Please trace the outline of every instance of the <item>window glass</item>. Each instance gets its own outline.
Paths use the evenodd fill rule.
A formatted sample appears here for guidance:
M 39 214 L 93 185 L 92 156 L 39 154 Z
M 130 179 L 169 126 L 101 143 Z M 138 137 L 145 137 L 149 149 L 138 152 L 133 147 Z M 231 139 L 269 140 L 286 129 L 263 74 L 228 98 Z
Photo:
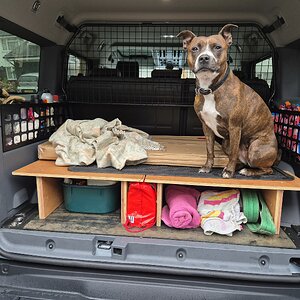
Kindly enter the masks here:
M 79 72 L 84 75 L 85 67 L 82 71 L 82 66 L 88 65 L 87 75 L 95 77 L 105 76 L 103 77 L 111 76 L 123 78 L 127 77 L 146 78 L 164 75 L 185 78 L 194 78 L 194 74 L 190 70 L 187 61 L 186 53 L 183 49 L 182 44 L 182 40 L 177 37 L 178 33 L 184 30 L 190 30 L 197 35 L 210 35 L 215 34 L 222 28 L 223 24 L 146 24 L 95 24 L 91 25 L 83 25 L 68 47 L 69 57 L 69 69 L 68 76 L 73 75 L 77 76 Z M 229 50 L 228 59 L 231 69 L 243 79 L 252 77 L 251 70 L 249 66 L 262 57 L 268 57 L 272 55 L 272 49 L 268 41 L 261 32 L 259 28 L 253 25 L 243 25 L 241 24 L 238 29 L 232 31 L 233 43 Z M 269 62 L 265 62 L 269 67 L 258 76 L 264 76 L 269 82 L 273 72 L 270 58 Z
M 272 58 L 268 58 L 260 62 L 255 65 L 255 77 L 267 81 L 268 85 L 271 86 L 271 84 L 273 72 Z
M 38 91 L 39 64 L 40 56 L 40 47 L 37 45 L 26 40 L 10 34 L 4 31 L 0 30 L 0 86 L 5 89 L 10 93 L 34 93 Z
M 87 68 L 86 61 L 75 56 L 70 54 L 68 58 L 68 78 L 70 78 L 70 76 L 77 76 L 81 74 L 84 75 L 86 75 Z

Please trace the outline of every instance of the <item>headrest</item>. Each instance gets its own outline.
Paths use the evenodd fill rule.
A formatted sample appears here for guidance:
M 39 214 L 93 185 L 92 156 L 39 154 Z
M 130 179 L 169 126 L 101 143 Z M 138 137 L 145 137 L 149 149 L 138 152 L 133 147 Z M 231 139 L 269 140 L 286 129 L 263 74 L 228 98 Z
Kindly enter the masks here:
M 98 69 L 93 69 L 90 74 L 90 76 L 97 77 L 121 77 L 121 75 L 120 71 L 116 69 L 104 68 L 96 68 Z
M 156 69 L 151 72 L 151 77 L 154 78 L 181 78 L 182 70 L 183 69 L 175 70 L 162 70 Z
M 119 61 L 117 64 L 116 69 L 120 71 L 122 77 L 131 77 L 138 78 L 139 76 L 139 66 L 138 62 L 131 62 L 123 61 Z

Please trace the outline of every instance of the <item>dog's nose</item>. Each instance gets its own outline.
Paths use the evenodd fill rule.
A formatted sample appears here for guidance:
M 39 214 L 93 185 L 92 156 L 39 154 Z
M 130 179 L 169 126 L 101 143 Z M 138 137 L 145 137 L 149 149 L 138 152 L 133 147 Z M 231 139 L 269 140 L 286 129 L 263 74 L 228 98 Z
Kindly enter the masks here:
M 203 63 L 204 62 L 209 62 L 210 58 L 209 55 L 204 54 L 199 57 L 199 61 Z

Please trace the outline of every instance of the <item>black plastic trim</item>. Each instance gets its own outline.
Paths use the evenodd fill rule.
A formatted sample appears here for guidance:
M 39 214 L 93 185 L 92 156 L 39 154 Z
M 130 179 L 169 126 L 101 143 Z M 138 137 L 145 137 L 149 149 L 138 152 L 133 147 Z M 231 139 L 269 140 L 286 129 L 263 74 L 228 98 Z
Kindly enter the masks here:
M 34 263 L 60 266 L 69 267 L 97 269 L 117 271 L 139 272 L 186 276 L 198 276 L 212 278 L 216 278 L 234 280 L 250 281 L 261 282 L 300 283 L 300 276 L 290 277 L 285 276 L 271 275 L 248 274 L 240 273 L 231 273 L 223 271 L 194 270 L 189 268 L 189 270 L 169 267 L 160 267 L 145 265 L 120 264 L 116 263 L 91 262 L 68 259 L 61 259 L 41 257 L 26 255 L 21 255 L 13 253 L 9 253 L 0 248 L 0 256 L 9 260 L 28 263 Z
M 45 46 L 52 46 L 57 44 L 37 34 L 6 19 L 2 17 L 0 17 L 0 29 L 5 31 L 9 33 L 37 44 L 42 47 Z
M 91 269 L 80 270 L 76 268 L 64 268 L 37 264 L 15 263 L 8 262 L 0 259 L 0 299 L 47 299 L 151 299 L 239 299 L 242 297 L 245 299 L 275 299 L 286 299 L 286 295 L 290 299 L 298 299 L 300 288 L 298 284 L 293 283 L 289 284 L 283 283 L 279 283 L 275 285 L 271 283 L 253 282 L 243 282 L 239 280 L 219 280 L 215 278 L 210 279 L 206 278 L 191 276 L 184 277 L 179 274 L 173 275 L 155 274 L 136 272 L 95 271 Z

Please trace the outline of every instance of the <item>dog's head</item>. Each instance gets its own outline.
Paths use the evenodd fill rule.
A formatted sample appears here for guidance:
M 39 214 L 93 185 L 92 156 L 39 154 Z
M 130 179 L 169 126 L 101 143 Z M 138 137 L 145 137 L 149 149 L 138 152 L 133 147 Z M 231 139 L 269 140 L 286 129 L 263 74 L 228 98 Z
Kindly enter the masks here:
M 183 38 L 183 48 L 187 50 L 188 54 L 187 59 L 190 69 L 196 74 L 200 72 L 214 72 L 218 73 L 226 66 L 227 58 L 227 53 L 228 49 L 232 43 L 232 37 L 231 30 L 239 26 L 232 24 L 227 24 L 220 30 L 218 34 L 209 36 L 196 36 L 193 32 L 186 30 L 183 31 L 178 34 L 177 37 Z

